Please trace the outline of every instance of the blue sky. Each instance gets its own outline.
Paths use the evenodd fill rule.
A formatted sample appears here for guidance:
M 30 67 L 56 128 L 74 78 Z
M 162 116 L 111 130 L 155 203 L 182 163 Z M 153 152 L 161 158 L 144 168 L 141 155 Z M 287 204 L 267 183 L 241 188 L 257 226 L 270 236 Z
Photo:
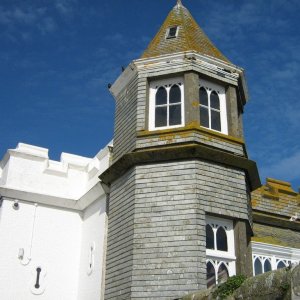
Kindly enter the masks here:
M 168 13 L 175 4 L 175 0 L 98 0 L 0 0 L 0 129 L 0 156 L 3 156 L 7 149 L 14 148 L 19 141 L 49 148 L 51 159 L 59 159 L 61 151 L 92 157 L 109 142 L 113 135 L 113 123 L 114 101 L 107 89 L 107 84 L 114 81 L 121 72 L 121 66 L 126 66 L 132 60 L 138 58 L 158 30 Z M 245 109 L 244 120 L 244 128 L 249 157 L 258 163 L 262 181 L 268 176 L 292 182 L 295 189 L 300 185 L 300 99 L 300 52 L 299 25 L 300 1 L 296 0 L 214 0 L 183 0 L 183 4 L 188 8 L 196 20 L 221 51 L 233 62 L 246 70 L 250 99 Z

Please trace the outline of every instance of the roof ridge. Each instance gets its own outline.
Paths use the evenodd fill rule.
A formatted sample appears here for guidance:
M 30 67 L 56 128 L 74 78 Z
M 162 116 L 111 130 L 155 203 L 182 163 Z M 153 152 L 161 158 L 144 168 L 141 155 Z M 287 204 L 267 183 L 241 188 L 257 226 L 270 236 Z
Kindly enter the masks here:
M 182 23 L 185 23 L 186 21 L 184 17 L 184 12 L 181 8 L 180 12 L 182 20 Z M 186 39 L 187 45 L 188 43 L 188 48 L 192 48 L 192 47 L 191 43 L 189 39 Z M 192 18 L 191 14 L 189 12 L 186 8 L 182 6 L 180 7 L 184 8 L 185 8 L 185 9 L 190 16 Z M 185 29 L 185 26 L 183 26 L 183 29 Z M 179 0 L 180 2 L 182 1 L 180 0 Z M 178 9 L 180 8 L 179 6 Z M 188 32 L 187 33 L 188 35 Z

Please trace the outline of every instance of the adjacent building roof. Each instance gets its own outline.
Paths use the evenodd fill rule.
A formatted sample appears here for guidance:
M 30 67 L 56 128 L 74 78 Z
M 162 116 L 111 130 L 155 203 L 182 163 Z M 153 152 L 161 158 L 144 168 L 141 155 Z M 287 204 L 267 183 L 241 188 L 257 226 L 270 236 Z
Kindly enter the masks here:
M 253 226 L 254 235 L 252 238 L 253 241 L 288 247 L 300 248 L 300 194 L 293 190 L 290 183 L 274 179 L 268 178 L 266 184 L 252 192 L 252 204 L 254 225 Z
M 180 52 L 193 50 L 201 54 L 206 55 L 228 62 L 230 62 L 215 46 L 198 25 L 187 9 L 182 5 L 181 1 L 178 1 L 175 7 L 171 11 L 164 22 L 160 29 L 143 54 L 141 58 L 147 58 Z M 174 27 L 177 27 L 177 32 L 175 33 Z
M 267 178 L 266 184 L 261 187 L 253 192 L 252 193 L 252 207 L 254 211 L 258 211 L 264 213 L 276 215 L 287 218 L 297 217 L 298 221 L 300 218 L 300 194 L 296 192 L 292 189 L 291 184 L 288 182 Z
M 252 237 L 252 241 L 281 246 L 288 247 L 296 248 L 300 248 L 300 232 L 298 231 L 292 230 L 288 228 L 282 228 L 269 225 L 254 223 L 253 229 L 254 233 L 254 236 Z

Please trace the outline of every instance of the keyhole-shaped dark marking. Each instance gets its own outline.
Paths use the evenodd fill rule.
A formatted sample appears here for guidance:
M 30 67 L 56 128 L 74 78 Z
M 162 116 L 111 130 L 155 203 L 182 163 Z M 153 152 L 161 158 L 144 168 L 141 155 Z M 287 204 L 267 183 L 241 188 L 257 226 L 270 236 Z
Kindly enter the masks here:
M 35 287 L 37 290 L 40 286 L 39 281 L 40 277 L 41 269 L 39 266 L 36 270 L 37 274 L 35 286 Z
M 91 246 L 90 250 L 89 265 L 90 269 L 92 267 L 93 253 L 93 249 L 94 251 L 93 246 Z

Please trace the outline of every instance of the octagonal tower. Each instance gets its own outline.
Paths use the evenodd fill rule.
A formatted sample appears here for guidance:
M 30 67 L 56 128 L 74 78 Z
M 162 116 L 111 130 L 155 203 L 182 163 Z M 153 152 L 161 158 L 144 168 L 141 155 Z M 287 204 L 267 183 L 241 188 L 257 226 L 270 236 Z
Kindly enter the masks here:
M 197 24 L 187 9 L 178 1 L 140 59 L 134 60 L 119 77 L 110 89 L 116 100 L 113 165 L 100 177 L 102 181 L 110 186 L 105 299 L 173 299 L 190 292 L 216 284 L 235 274 L 252 274 L 251 249 L 249 244 L 252 228 L 250 202 L 250 192 L 260 185 L 256 164 L 248 158 L 243 137 L 242 120 L 243 108 L 247 101 L 247 90 L 243 69 L 232 64 L 213 44 Z

